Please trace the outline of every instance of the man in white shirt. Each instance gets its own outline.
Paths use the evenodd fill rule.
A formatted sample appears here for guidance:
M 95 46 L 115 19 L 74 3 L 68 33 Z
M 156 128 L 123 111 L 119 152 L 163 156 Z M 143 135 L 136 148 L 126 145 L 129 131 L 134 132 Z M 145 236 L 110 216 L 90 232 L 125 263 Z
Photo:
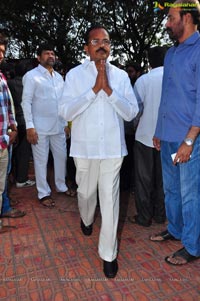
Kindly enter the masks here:
M 135 200 L 137 212 L 137 215 L 129 218 L 129 221 L 145 227 L 151 226 L 153 218 L 156 223 L 164 223 L 166 218 L 165 213 L 164 197 L 161 165 L 160 152 L 155 149 L 153 145 L 153 140 L 157 119 L 161 95 L 163 72 L 163 68 L 164 56 L 166 51 L 165 47 L 158 47 L 150 48 L 148 53 L 149 63 L 152 69 L 147 73 L 138 78 L 134 86 L 134 90 L 138 101 L 139 107 L 142 112 L 135 135 L 134 155 L 135 161 L 134 165 L 135 167 Z
M 110 38 L 106 29 L 102 26 L 97 25 L 88 29 L 85 38 L 85 44 L 84 48 L 90 60 L 86 59 L 84 63 L 68 72 L 66 77 L 59 113 L 66 120 L 72 120 L 71 144 L 70 155 L 74 157 L 77 172 L 76 179 L 78 186 L 78 202 L 81 218 L 81 228 L 84 235 L 91 235 L 97 199 L 97 185 L 98 187 L 102 221 L 100 233 L 98 252 L 103 261 L 104 271 L 106 277 L 111 278 L 115 277 L 118 271 L 117 256 L 117 231 L 119 211 L 119 173 L 123 158 L 127 153 L 124 136 L 123 118 L 128 121 L 133 119 L 138 111 L 137 102 L 130 81 L 126 72 L 108 63 L 107 59 L 110 53 Z
M 65 122 L 62 118 L 58 116 L 58 101 L 61 96 L 64 82 L 62 76 L 58 73 L 54 71 L 53 67 L 55 63 L 55 53 L 53 47 L 47 44 L 42 44 L 38 49 L 38 56 L 39 66 L 28 72 L 27 72 L 23 78 L 23 88 L 22 105 L 26 124 L 27 134 L 27 138 L 32 147 L 34 162 L 36 181 L 36 185 L 38 193 L 38 197 L 42 205 L 51 208 L 55 206 L 55 202 L 51 197 L 51 189 L 47 181 L 47 166 L 49 151 L 51 149 L 54 161 L 54 173 L 56 190 L 59 192 L 67 192 L 68 189 L 65 183 L 66 165 L 66 140 L 64 130 Z

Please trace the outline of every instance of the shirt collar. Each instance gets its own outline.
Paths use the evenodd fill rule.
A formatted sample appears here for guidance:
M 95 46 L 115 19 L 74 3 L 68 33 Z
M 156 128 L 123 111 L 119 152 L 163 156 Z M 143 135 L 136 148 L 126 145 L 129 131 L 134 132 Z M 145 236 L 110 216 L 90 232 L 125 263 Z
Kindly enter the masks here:
M 90 59 L 85 59 L 85 61 L 83 63 L 83 67 L 86 68 L 90 66 L 95 66 L 95 65 L 94 61 L 88 60 Z M 106 66 L 110 66 L 111 65 L 107 60 L 106 62 Z
M 192 45 L 196 43 L 196 42 L 200 37 L 200 35 L 198 31 L 196 31 L 182 43 L 179 44 L 179 43 L 175 46 L 184 45 Z
M 38 65 L 38 69 L 39 69 L 41 73 L 46 74 L 50 74 L 48 70 L 40 64 Z M 52 76 L 55 76 L 55 72 L 53 69 Z

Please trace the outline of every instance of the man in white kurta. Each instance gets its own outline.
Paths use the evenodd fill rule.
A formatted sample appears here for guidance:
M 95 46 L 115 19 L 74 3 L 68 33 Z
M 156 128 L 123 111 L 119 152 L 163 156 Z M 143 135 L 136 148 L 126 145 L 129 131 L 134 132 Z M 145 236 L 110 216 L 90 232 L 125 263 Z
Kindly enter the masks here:
M 38 59 L 40 64 L 32 70 L 26 73 L 23 79 L 23 88 L 22 105 L 26 124 L 27 134 L 27 140 L 31 143 L 34 161 L 36 184 L 39 199 L 44 206 L 50 207 L 54 207 L 55 203 L 51 197 L 51 189 L 47 181 L 47 165 L 49 153 L 49 148 L 52 152 L 54 163 L 55 184 L 57 192 L 66 192 L 68 189 L 65 183 L 66 163 L 66 140 L 64 130 L 65 122 L 62 118 L 58 116 L 58 102 L 61 96 L 64 82 L 62 76 L 52 69 L 55 62 L 55 54 L 53 48 L 49 45 L 41 45 L 38 50 Z
M 84 63 L 68 72 L 64 85 L 64 89 L 59 108 L 59 114 L 66 120 L 72 120 L 71 144 L 70 155 L 74 158 L 77 171 L 76 174 L 76 179 L 78 186 L 78 201 L 81 218 L 81 228 L 84 235 L 91 235 L 92 231 L 92 227 L 97 200 L 97 185 L 98 188 L 102 220 L 99 243 L 99 255 L 103 259 L 105 276 L 111 278 L 115 277 L 118 269 L 117 258 L 117 231 L 119 211 L 119 173 L 123 158 L 127 153 L 124 136 L 124 132 L 123 119 L 128 120 L 132 120 L 138 111 L 137 102 L 129 79 L 127 73 L 106 62 L 110 52 L 110 39 L 106 29 L 98 26 L 89 29 L 86 35 L 86 41 L 85 50 L 91 60 L 86 59 Z

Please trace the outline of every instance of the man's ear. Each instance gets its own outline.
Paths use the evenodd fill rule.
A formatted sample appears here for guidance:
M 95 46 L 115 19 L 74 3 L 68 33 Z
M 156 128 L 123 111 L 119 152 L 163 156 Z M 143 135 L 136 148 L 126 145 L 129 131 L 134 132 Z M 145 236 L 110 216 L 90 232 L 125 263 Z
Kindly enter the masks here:
M 37 56 L 37 59 L 40 63 L 40 56 Z
M 84 49 L 87 55 L 89 55 L 88 50 L 88 45 L 84 45 Z
M 191 14 L 189 13 L 188 13 L 184 15 L 185 17 L 186 23 L 191 24 L 193 24 L 193 19 Z

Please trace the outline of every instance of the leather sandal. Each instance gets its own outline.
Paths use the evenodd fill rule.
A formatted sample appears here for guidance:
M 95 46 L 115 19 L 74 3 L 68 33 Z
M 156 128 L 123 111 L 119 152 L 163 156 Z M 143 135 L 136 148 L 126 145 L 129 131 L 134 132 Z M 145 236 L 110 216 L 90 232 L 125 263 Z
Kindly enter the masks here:
M 194 256 L 189 253 L 188 252 L 185 248 L 185 246 L 177 251 L 172 255 L 165 258 L 166 263 L 173 265 L 183 265 L 198 259 L 200 258 L 200 256 Z
M 150 236 L 149 239 L 154 242 L 161 242 L 169 240 L 179 240 L 177 239 L 173 236 L 170 234 L 168 230 L 166 230 L 164 231 L 159 233 L 153 236 Z
M 43 197 L 43 198 L 39 200 L 41 204 L 45 207 L 50 208 L 54 208 L 55 206 L 55 201 L 53 200 L 52 199 L 50 196 L 45 196 L 47 197 Z
M 12 209 L 4 213 L 0 216 L 2 218 L 18 218 L 22 217 L 26 215 L 26 212 L 19 210 L 15 208 L 12 208 Z
M 6 233 L 12 231 L 13 229 L 17 229 L 17 227 L 16 226 L 2 225 L 0 228 L 0 234 Z

